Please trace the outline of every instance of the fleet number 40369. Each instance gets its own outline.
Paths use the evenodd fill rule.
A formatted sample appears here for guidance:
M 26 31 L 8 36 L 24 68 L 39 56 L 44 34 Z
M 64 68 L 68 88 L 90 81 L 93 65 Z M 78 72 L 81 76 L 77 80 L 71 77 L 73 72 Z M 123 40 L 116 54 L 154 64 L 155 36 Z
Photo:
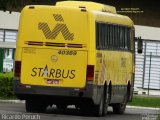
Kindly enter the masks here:
M 59 49 L 58 54 L 65 55 L 77 55 L 77 51 L 71 50 L 60 50 Z

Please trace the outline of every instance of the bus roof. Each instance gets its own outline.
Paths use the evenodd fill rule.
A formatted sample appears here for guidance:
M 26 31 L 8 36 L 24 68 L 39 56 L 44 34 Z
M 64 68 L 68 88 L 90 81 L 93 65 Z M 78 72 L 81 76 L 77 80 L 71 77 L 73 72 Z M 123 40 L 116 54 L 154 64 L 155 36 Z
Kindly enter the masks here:
M 88 2 L 82 1 L 84 2 L 76 1 L 61 1 L 63 2 L 58 2 L 57 1 L 56 6 L 65 7 L 83 8 L 91 10 L 95 10 L 105 12 L 116 13 L 116 11 L 115 7 L 111 6 L 98 3 L 94 2 Z
M 77 8 L 86 9 L 88 11 L 90 11 L 93 15 L 94 13 L 95 19 L 96 21 L 105 22 L 107 22 L 112 24 L 116 24 L 128 26 L 133 26 L 133 22 L 129 17 L 122 15 L 116 13 L 116 11 L 115 7 L 111 6 L 98 3 L 94 2 L 78 1 L 64 1 L 60 2 L 57 2 L 56 5 L 57 7 L 61 7 L 65 8 L 63 7 L 71 8 L 75 8 L 79 9 Z
M 95 21 L 109 23 L 107 24 L 123 25 L 121 26 L 125 25 L 124 26 L 134 27 L 134 24 L 132 20 L 127 16 L 122 15 L 118 14 L 115 14 L 103 12 L 95 11 L 91 11 L 91 13 L 93 13 L 95 17 Z

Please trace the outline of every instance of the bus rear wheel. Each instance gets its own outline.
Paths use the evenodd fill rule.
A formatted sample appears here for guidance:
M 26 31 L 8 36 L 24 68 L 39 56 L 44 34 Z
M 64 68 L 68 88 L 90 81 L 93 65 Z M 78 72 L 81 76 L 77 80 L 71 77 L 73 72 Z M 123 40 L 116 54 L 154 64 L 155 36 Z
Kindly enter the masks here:
M 35 113 L 36 112 L 41 113 L 45 112 L 47 105 L 41 102 L 39 102 L 36 100 L 26 100 L 25 104 L 26 110 L 27 112 L 31 112 Z
M 95 105 L 95 109 L 94 109 L 97 116 L 105 116 L 107 114 L 108 106 L 110 99 L 110 92 L 108 91 L 109 89 L 107 91 L 106 86 L 103 91 L 102 96 L 100 102 L 100 104 L 99 105 Z
M 98 105 L 96 105 L 95 104 L 94 109 L 93 113 L 97 116 L 103 116 L 103 103 L 104 105 L 103 100 L 104 102 L 103 98 L 103 96 L 100 101 L 100 104 Z
M 113 113 L 118 114 L 124 114 L 126 108 L 127 102 L 127 96 L 125 96 L 124 99 L 123 103 L 114 104 L 112 107 L 113 109 Z

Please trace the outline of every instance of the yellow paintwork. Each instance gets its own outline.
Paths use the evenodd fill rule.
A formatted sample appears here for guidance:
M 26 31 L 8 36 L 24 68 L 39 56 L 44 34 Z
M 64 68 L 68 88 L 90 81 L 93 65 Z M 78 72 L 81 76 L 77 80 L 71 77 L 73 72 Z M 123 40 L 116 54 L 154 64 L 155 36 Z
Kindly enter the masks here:
M 70 43 L 75 44 L 73 43 L 83 44 L 87 44 L 87 41 L 84 39 L 88 39 L 87 32 L 88 31 L 87 14 L 86 12 L 81 12 L 81 10 L 79 9 L 68 9 L 62 7 L 48 6 L 35 6 L 35 8 L 33 9 L 29 9 L 29 5 L 22 10 L 20 20 L 19 30 L 17 46 L 21 46 L 25 44 L 23 43 L 26 41 L 42 41 L 47 42 Z M 38 23 L 42 22 L 46 22 L 48 25 L 51 31 L 52 31 L 57 23 L 61 23 L 54 20 L 53 14 L 61 14 L 64 20 L 62 23 L 66 24 L 70 32 L 74 34 L 74 39 L 72 42 L 71 40 L 65 41 L 61 33 L 55 38 L 58 40 L 51 40 L 45 39 L 45 37 L 42 31 L 40 30 L 38 30 Z
M 133 27 L 133 23 L 128 17 L 116 14 L 104 12 L 99 11 L 104 9 L 104 5 L 100 4 L 95 4 L 88 2 L 86 11 L 80 11 L 84 8 L 71 7 L 76 3 L 67 5 L 67 7 L 64 7 L 66 3 L 62 2 L 57 4 L 57 6 L 32 6 L 30 9 L 30 6 L 26 6 L 22 11 L 20 20 L 15 60 L 18 61 L 22 61 L 21 78 L 21 83 L 26 84 L 46 86 L 71 87 L 81 88 L 85 87 L 86 81 L 86 69 L 87 65 L 95 65 L 95 73 L 94 80 L 93 84 L 102 85 L 106 80 L 108 84 L 111 81 L 113 85 L 126 85 L 129 80 L 130 82 L 132 75 L 134 66 L 133 59 L 133 53 L 129 52 L 113 51 L 108 51 L 96 50 L 96 46 L 95 23 L 97 21 L 107 23 L 116 24 Z M 74 33 L 74 40 L 65 40 L 61 32 L 57 35 L 55 39 L 49 39 L 45 38 L 44 33 L 38 29 L 38 23 L 43 22 L 47 23 L 51 32 L 53 31 L 57 23 L 66 25 L 70 33 Z M 50 79 L 54 80 L 55 78 L 50 76 L 42 75 L 42 73 L 46 74 L 44 69 L 47 64 L 48 69 L 75 70 L 75 78 L 72 79 L 68 78 L 64 79 L 60 77 L 58 78 L 59 82 L 58 84 L 50 84 L 46 83 L 46 79 Z M 65 45 L 70 44 L 82 44 L 86 47 L 80 48 L 56 47 L 50 46 L 45 46 L 46 42 L 55 43 L 65 43 Z M 69 55 L 59 55 L 58 52 L 60 50 L 78 51 L 76 56 Z M 57 21 L 53 19 L 53 14 L 57 14 L 62 16 L 64 21 Z M 43 46 L 33 45 L 27 45 L 28 41 L 41 42 L 43 43 Z M 58 62 L 53 62 L 50 58 L 54 55 L 58 57 Z M 35 70 L 37 73 L 38 68 L 43 68 L 39 75 L 35 75 Z M 102 57 L 96 58 L 97 53 L 102 54 Z M 125 60 L 125 66 L 121 65 Z M 79 6 L 82 2 L 80 4 L 76 4 Z
M 57 1 L 56 6 L 67 7 L 73 7 L 77 8 L 82 7 L 80 8 L 85 8 L 88 10 L 105 11 L 113 13 L 116 13 L 116 11 L 115 7 L 111 6 L 98 3 L 93 2 L 89 2 L 83 1 L 84 2 L 76 1 L 64 1 L 62 2 L 58 2 Z
M 96 11 L 93 11 L 93 13 L 95 16 L 96 21 L 98 21 L 106 23 L 117 24 L 126 26 L 133 27 L 133 25 L 134 25 L 132 21 L 129 17 L 117 14 L 108 13 Z
M 61 7 L 47 6 L 37 6 L 36 5 L 34 9 L 30 9 L 27 5 L 23 10 L 21 14 L 19 29 L 17 44 L 16 55 L 15 60 L 23 61 L 22 62 L 21 79 L 21 83 L 26 84 L 38 85 L 47 86 L 72 87 L 77 87 L 81 88 L 85 86 L 86 80 L 86 76 L 87 54 L 87 49 L 88 38 L 89 38 L 87 34 L 88 28 L 87 13 L 83 11 L 82 13 L 80 9 L 65 9 Z M 50 79 L 54 80 L 56 78 L 50 77 L 45 77 L 47 76 L 40 77 L 42 74 L 39 76 L 32 77 L 31 74 L 34 74 L 32 70 L 34 67 L 39 68 L 44 68 L 47 64 L 49 69 L 50 68 L 65 70 L 75 70 L 75 78 L 73 79 L 62 79 L 62 77 L 58 78 L 63 80 L 60 80 L 59 84 L 47 84 L 44 79 Z M 51 31 L 52 31 L 57 23 L 63 24 L 67 24 L 66 25 L 69 31 L 70 32 L 74 34 L 74 40 L 64 40 L 64 38 L 61 32 L 57 35 L 56 39 L 46 39 L 42 31 L 38 29 L 38 23 L 40 22 L 46 22 L 48 25 Z M 51 43 L 55 43 L 76 44 L 83 44 L 84 48 L 72 48 L 64 47 L 40 46 L 31 46 L 27 45 L 28 41 L 37 42 L 43 42 L 44 44 L 48 42 Z M 77 51 L 77 53 L 75 56 L 71 55 L 61 55 L 57 54 L 58 50 L 62 50 Z M 64 22 L 55 21 L 53 17 L 53 14 L 61 14 L 64 20 Z M 24 48 L 32 48 L 36 49 L 36 53 L 29 52 L 32 50 L 27 50 L 29 51 L 28 53 L 24 53 Z M 54 63 L 55 62 L 51 62 L 51 57 L 52 55 L 56 55 L 58 57 L 58 61 Z M 38 73 L 36 74 L 40 73 L 39 70 L 34 70 Z M 77 61 L 81 59 L 83 59 L 83 61 Z
M 98 58 L 97 56 L 97 59 L 96 74 L 98 74 L 98 79 L 99 80 L 95 79 L 95 83 L 103 85 L 105 81 L 109 84 L 110 80 L 112 83 L 112 85 L 124 85 L 128 84 L 128 81 L 131 81 L 132 74 L 133 72 L 133 68 L 132 53 L 127 52 L 115 51 L 109 51 L 97 50 L 96 53 L 101 54 L 102 54 L 102 57 Z
M 92 50 L 90 54 L 92 54 L 92 56 L 89 56 L 89 62 L 94 63 L 95 67 L 95 73 L 94 84 L 99 85 L 104 85 L 106 81 L 107 85 L 108 84 L 111 82 L 112 85 L 127 85 L 130 81 L 130 85 L 132 83 L 131 81 L 133 77 L 135 63 L 134 62 L 134 48 L 133 37 L 132 35 L 131 42 L 131 48 L 132 52 L 123 51 L 101 50 L 95 50 L 96 42 L 90 42 L 89 50 Z M 134 29 L 134 25 L 132 21 L 129 17 L 116 14 L 109 13 L 92 10 L 90 12 L 89 10 L 90 26 L 90 34 L 91 39 L 90 40 L 94 39 L 95 40 L 96 38 L 95 33 L 95 21 L 100 22 L 125 26 L 131 27 L 129 28 Z M 102 57 L 96 57 L 96 59 L 94 59 L 94 56 L 98 55 L 96 54 L 101 54 Z M 124 64 L 121 62 L 124 62 L 125 66 L 121 65 Z M 93 57 L 93 53 L 95 54 Z M 104 68 L 102 67 L 105 66 Z
M 22 71 L 21 82 L 24 84 L 28 84 L 46 86 L 55 86 L 64 87 L 62 86 L 69 87 L 79 87 L 83 88 L 85 86 L 86 74 L 87 55 L 87 51 L 83 51 L 77 50 L 76 49 L 77 53 L 76 55 L 64 55 L 58 54 L 58 51 L 62 49 L 53 49 L 49 48 L 45 49 L 33 48 L 23 48 L 22 57 L 23 64 L 22 65 Z M 56 80 L 57 80 L 61 83 L 57 84 L 47 84 L 46 81 L 47 79 Z M 57 61 L 50 60 L 52 56 L 56 56 L 57 57 Z M 85 59 L 80 62 L 75 62 L 78 60 L 76 59 L 81 59 L 81 58 Z M 45 68 L 47 64 L 47 73 L 45 73 Z M 57 70 L 58 69 L 62 72 L 57 72 Z M 49 74 L 52 73 L 53 71 L 53 74 Z

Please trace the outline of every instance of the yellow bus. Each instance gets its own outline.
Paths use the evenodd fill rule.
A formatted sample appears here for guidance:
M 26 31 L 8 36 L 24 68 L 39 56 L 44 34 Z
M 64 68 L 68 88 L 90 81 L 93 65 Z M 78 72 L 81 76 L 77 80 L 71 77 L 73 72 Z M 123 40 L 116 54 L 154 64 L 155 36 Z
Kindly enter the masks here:
M 17 97 L 22 100 L 26 100 L 26 110 L 30 112 L 44 112 L 47 106 L 55 104 L 58 109 L 65 109 L 69 105 L 75 105 L 77 109 L 88 111 L 98 116 L 107 115 L 107 106 L 112 106 L 114 113 L 120 114 L 124 113 L 127 102 L 131 100 L 132 96 L 134 78 L 135 62 L 135 51 L 134 28 L 133 23 L 128 17 L 117 14 L 114 7 L 97 3 L 91 2 L 66 1 L 64 2 L 59 2 L 54 6 L 43 5 L 27 6 L 22 10 L 20 20 L 17 42 L 16 48 L 15 65 L 14 90 Z M 139 52 L 143 46 L 139 45 Z

